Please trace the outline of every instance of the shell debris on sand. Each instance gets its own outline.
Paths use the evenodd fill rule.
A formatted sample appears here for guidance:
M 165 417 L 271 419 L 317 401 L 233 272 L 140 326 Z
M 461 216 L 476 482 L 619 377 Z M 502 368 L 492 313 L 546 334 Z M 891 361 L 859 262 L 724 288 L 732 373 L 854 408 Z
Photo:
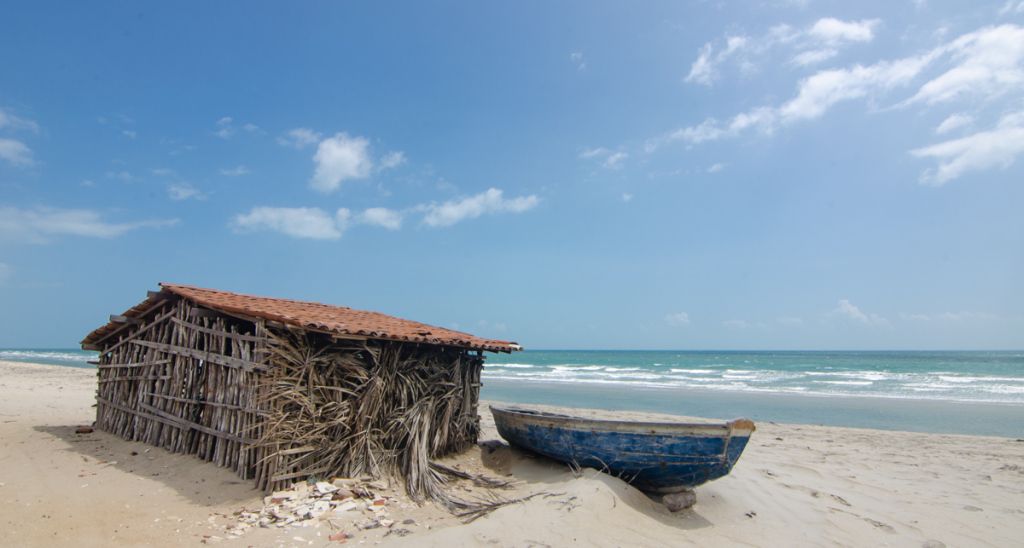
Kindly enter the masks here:
M 275 528 L 318 526 L 322 523 L 327 523 L 333 531 L 346 524 L 351 524 L 358 530 L 391 527 L 395 522 L 388 518 L 388 505 L 394 503 L 394 499 L 386 495 L 377 495 L 385 488 L 372 482 L 346 478 L 335 478 L 328 482 L 311 480 L 294 484 L 289 488 L 264 497 L 264 507 L 258 511 L 242 509 L 234 513 L 238 523 L 228 524 L 225 529 L 229 535 L 239 537 L 255 527 Z M 345 538 L 343 532 L 331 536 Z M 363 517 L 369 511 L 372 517 Z

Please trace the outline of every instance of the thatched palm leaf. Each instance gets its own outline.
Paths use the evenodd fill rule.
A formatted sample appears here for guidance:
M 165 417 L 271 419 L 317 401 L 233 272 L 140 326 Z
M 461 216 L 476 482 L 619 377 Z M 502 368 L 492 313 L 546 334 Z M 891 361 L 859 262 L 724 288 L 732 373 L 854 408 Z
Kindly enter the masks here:
M 440 487 L 444 480 L 430 468 L 430 460 L 473 443 L 477 437 L 474 407 L 466 400 L 472 396 L 472 367 L 479 367 L 479 361 L 471 363 L 460 350 L 441 347 L 374 341 L 363 344 L 330 338 L 308 332 L 272 333 L 268 369 L 259 387 L 259 404 L 264 421 L 260 424 L 258 445 L 272 449 L 265 460 L 274 474 L 300 476 L 305 473 L 353 477 L 364 475 L 403 479 L 411 496 L 447 500 Z

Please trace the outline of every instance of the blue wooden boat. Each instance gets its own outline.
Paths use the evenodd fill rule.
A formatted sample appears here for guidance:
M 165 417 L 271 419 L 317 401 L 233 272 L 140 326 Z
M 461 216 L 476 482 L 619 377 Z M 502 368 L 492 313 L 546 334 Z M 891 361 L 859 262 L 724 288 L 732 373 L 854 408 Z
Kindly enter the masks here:
M 580 468 L 589 467 L 617 476 L 645 492 L 668 494 L 692 488 L 727 475 L 739 458 L 755 428 L 753 421 L 741 418 L 730 421 L 699 423 L 671 423 L 604 420 L 575 417 L 519 408 L 503 408 L 490 406 L 499 434 L 512 445 Z

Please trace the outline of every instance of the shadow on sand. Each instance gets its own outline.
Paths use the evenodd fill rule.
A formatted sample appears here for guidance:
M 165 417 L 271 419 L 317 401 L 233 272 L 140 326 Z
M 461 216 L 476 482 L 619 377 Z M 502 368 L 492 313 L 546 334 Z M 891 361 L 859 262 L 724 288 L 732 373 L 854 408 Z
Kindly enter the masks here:
M 194 503 L 203 506 L 234 505 L 240 506 L 246 503 L 262 504 L 262 493 L 254 488 L 253 482 L 241 479 L 229 470 L 201 460 L 194 456 L 171 453 L 164 449 L 139 442 L 126 441 L 106 432 L 98 430 L 83 434 L 76 433 L 77 426 L 44 426 L 33 427 L 36 431 L 53 436 L 68 443 L 68 451 L 79 454 L 85 461 L 110 466 L 128 474 L 157 481 Z

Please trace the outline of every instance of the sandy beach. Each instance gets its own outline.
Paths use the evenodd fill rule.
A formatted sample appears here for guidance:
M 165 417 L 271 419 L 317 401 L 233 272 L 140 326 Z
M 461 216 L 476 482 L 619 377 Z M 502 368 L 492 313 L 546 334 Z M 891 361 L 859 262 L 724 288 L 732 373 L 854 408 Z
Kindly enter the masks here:
M 350 525 L 309 520 L 298 526 L 255 528 L 241 535 L 228 534 L 240 509 L 260 510 L 264 495 L 223 468 L 100 432 L 76 433 L 76 428 L 92 424 L 95 375 L 93 370 L 0 361 L 0 544 L 7 546 L 193 546 L 215 544 L 230 546 L 328 546 L 341 545 L 424 546 L 899 546 L 936 548 L 943 546 L 1019 546 L 1024 534 L 1024 441 L 1010 438 L 925 434 L 800 425 L 761 424 L 731 475 L 698 488 L 696 506 L 674 514 L 618 479 L 587 469 L 577 476 L 561 465 L 525 455 L 502 444 L 483 401 L 481 445 L 443 463 L 473 474 L 516 481 L 514 490 L 489 491 L 464 482 L 452 488 L 463 498 L 499 496 L 507 500 L 532 498 L 506 506 L 467 524 L 433 505 L 418 505 L 404 497 L 399 486 L 384 487 L 392 527 L 360 530 Z M 352 535 L 343 541 L 329 539 L 341 530 Z

